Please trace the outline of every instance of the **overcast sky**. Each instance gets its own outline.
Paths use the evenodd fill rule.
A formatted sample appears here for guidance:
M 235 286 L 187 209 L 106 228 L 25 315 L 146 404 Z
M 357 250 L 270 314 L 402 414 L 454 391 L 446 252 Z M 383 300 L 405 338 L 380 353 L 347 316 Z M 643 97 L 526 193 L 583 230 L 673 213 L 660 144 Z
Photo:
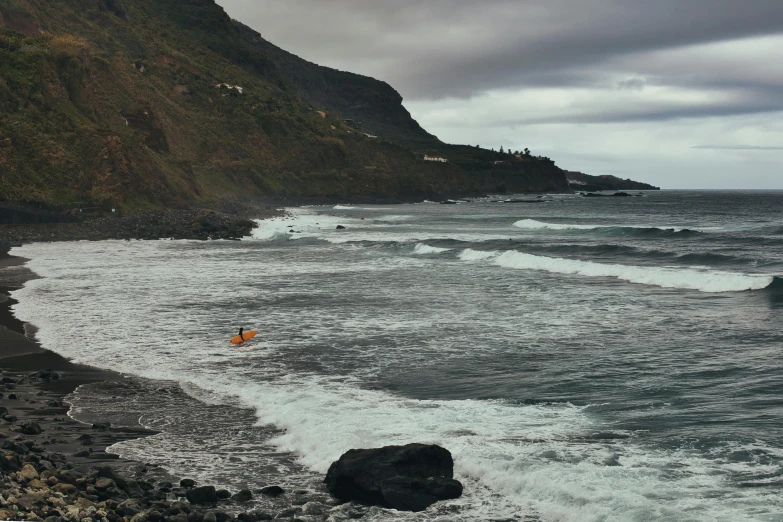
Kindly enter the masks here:
M 251 26 L 276 45 L 315 63 L 383 79 L 401 92 L 407 108 L 425 128 L 447 142 L 530 150 L 553 158 L 561 168 L 632 178 L 671 188 L 783 188 L 783 0 L 295 0 L 218 0 L 231 16 Z

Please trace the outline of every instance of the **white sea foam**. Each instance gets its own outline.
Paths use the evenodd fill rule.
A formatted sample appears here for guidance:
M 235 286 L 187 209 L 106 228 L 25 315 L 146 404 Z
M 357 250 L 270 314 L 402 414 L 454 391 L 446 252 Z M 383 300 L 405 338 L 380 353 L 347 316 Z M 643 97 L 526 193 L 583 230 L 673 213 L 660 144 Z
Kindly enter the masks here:
M 410 442 L 431 442 L 445 445 L 455 456 L 457 477 L 467 485 L 464 497 L 452 503 L 464 511 L 437 516 L 437 506 L 423 515 L 393 514 L 393 520 L 488 520 L 536 512 L 544 522 L 656 520 L 778 520 L 783 510 L 780 498 L 758 488 L 732 488 L 725 464 L 688 450 L 660 451 L 633 440 L 586 444 L 578 438 L 594 432 L 597 426 L 587 407 L 568 404 L 524 404 L 495 400 L 415 400 L 364 386 L 359 378 L 343 375 L 315 375 L 312 369 L 296 372 L 288 361 L 296 359 L 299 347 L 292 337 L 264 346 L 263 358 L 229 352 L 221 334 L 238 322 L 262 323 L 272 331 L 278 323 L 298 323 L 308 314 L 323 322 L 362 323 L 363 317 L 342 317 L 332 294 L 321 311 L 292 306 L 290 298 L 310 303 L 319 286 L 297 287 L 296 276 L 302 273 L 343 275 L 339 272 L 397 265 L 396 258 L 348 256 L 327 260 L 327 255 L 346 248 L 318 243 L 285 258 L 276 254 L 292 250 L 289 245 L 259 244 L 140 242 L 106 242 L 28 245 L 12 252 L 32 259 L 27 266 L 42 276 L 15 293 L 15 315 L 40 327 L 38 337 L 45 346 L 77 361 L 144 377 L 178 381 L 191 394 L 211 404 L 236 404 L 255 409 L 258 425 L 273 424 L 286 430 L 272 441 L 276 451 L 291 451 L 310 469 L 322 472 L 347 449 Z M 459 253 L 462 260 L 570 274 L 624 278 L 626 269 L 644 269 L 531 256 L 514 252 L 483 252 L 467 249 Z M 339 234 L 323 216 L 281 221 L 283 234 L 292 223 L 302 230 L 312 218 L 313 236 Z M 204 483 L 228 460 L 207 450 L 197 456 Z M 178 472 L 190 472 L 193 462 L 171 450 L 160 457 Z M 155 437 L 115 445 L 120 453 L 156 444 Z M 276 304 L 261 311 L 243 309 L 243 304 L 265 298 Z M 302 329 L 297 335 L 318 337 L 316 343 L 347 342 Z M 404 257 L 405 264 L 431 265 L 430 260 Z M 735 467 L 755 471 L 751 464 L 732 463 Z M 372 298 L 387 288 L 372 287 Z M 386 515 L 378 512 L 371 520 L 383 520 Z M 660 269 L 667 278 L 676 269 Z M 213 304 L 207 308 L 192 306 L 200 302 Z M 274 282 L 269 286 L 259 285 L 264 278 Z M 276 351 L 284 352 L 286 357 L 272 358 Z M 387 316 L 376 319 L 388 324 Z
M 564 230 L 574 229 L 577 230 L 591 230 L 604 227 L 601 225 L 586 225 L 572 224 L 550 223 L 543 222 L 531 219 L 524 219 L 514 223 L 514 226 L 521 229 L 541 229 Z
M 654 267 L 607 264 L 570 259 L 545 257 L 513 251 L 506 251 L 495 258 L 493 263 L 507 268 L 544 271 L 553 273 L 570 274 L 591 277 L 611 277 L 634 283 L 670 288 L 688 289 L 711 293 L 735 292 L 764 289 L 774 281 L 772 276 L 746 274 L 689 268 Z
M 287 216 L 255 221 L 259 227 L 254 229 L 249 239 L 264 240 L 297 239 L 317 237 L 338 233 L 337 225 L 347 226 L 361 223 L 360 219 L 315 214 L 303 209 L 289 209 Z
M 333 207 L 333 210 L 367 211 L 379 211 L 388 210 L 388 207 L 361 207 L 341 205 L 337 205 Z
M 467 261 L 480 261 L 490 259 L 497 257 L 501 253 L 494 251 L 481 251 L 470 249 L 463 249 L 458 256 L 460 260 Z
M 592 230 L 608 228 L 658 229 L 661 230 L 668 230 L 676 232 L 680 232 L 686 229 L 685 227 L 677 226 L 632 225 L 628 224 L 615 224 L 607 225 L 591 224 L 587 225 L 567 223 L 554 223 L 544 222 L 532 219 L 524 219 L 514 223 L 514 227 L 527 230 L 542 230 L 546 229 L 553 230 Z M 704 232 L 723 230 L 723 227 L 686 227 L 689 230 Z
M 439 254 L 450 251 L 452 249 L 435 247 L 422 243 L 420 243 L 415 246 L 414 251 L 415 254 L 424 255 Z

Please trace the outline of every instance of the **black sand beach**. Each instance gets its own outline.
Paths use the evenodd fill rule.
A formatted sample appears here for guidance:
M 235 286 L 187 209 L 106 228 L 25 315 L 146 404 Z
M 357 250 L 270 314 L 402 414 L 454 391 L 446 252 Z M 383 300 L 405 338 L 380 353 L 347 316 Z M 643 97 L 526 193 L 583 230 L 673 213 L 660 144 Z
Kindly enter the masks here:
M 0 433 L 0 478 L 0 520 L 45 520 L 49 522 L 98 522 L 211 522 L 272 520 L 345 520 L 363 517 L 367 508 L 340 503 L 317 492 L 302 491 L 286 492 L 280 488 L 268 487 L 255 491 L 231 492 L 173 477 L 163 470 L 143 463 L 126 460 L 105 450 L 113 443 L 154 434 L 143 427 L 117 427 L 102 423 L 86 424 L 69 417 L 68 395 L 82 385 L 106 380 L 123 380 L 123 375 L 73 363 L 41 347 L 30 335 L 30 328 L 16 319 L 10 311 L 14 301 L 7 294 L 35 275 L 23 266 L 26 260 L 9 256 L 7 246 L 0 250 Z

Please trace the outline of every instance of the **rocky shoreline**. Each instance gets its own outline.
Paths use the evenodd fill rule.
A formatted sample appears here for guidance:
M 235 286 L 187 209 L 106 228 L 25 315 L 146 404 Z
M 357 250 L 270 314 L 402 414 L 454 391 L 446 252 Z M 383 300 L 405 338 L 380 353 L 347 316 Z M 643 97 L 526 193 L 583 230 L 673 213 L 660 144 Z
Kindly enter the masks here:
M 82 240 L 128 240 L 132 239 L 151 240 L 166 238 L 198 240 L 221 239 L 237 239 L 248 236 L 257 225 L 252 219 L 263 219 L 283 215 L 283 211 L 274 206 L 263 204 L 226 202 L 218 209 L 196 209 L 146 210 L 87 216 L 73 222 L 0 224 L 0 245 L 20 245 L 25 243 Z
M 75 364 L 41 347 L 27 335 L 23 325 L 9 311 L 14 301 L 6 294 L 32 276 L 19 259 L 7 256 L 7 249 L 0 247 L 0 520 L 38 520 L 52 522 L 213 522 L 276 520 L 310 522 L 335 522 L 362 518 L 380 509 L 340 501 L 321 491 L 300 490 L 288 491 L 274 483 L 260 489 L 231 492 L 185 478 L 180 479 L 153 465 L 123 459 L 105 450 L 115 443 L 155 434 L 142 427 L 116 427 L 106 423 L 85 424 L 70 417 L 67 396 L 81 385 L 109 380 L 122 380 L 123 376 L 112 372 Z

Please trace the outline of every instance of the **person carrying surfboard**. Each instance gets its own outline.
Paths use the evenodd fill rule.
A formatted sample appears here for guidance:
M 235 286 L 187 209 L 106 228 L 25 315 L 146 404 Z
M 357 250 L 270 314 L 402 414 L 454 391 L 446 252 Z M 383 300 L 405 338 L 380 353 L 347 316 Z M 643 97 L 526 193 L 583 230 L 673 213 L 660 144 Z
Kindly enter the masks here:
M 237 335 L 230 340 L 231 344 L 238 345 L 250 340 L 254 338 L 257 334 L 257 332 L 252 330 L 246 332 L 243 328 L 239 328 L 239 335 Z

